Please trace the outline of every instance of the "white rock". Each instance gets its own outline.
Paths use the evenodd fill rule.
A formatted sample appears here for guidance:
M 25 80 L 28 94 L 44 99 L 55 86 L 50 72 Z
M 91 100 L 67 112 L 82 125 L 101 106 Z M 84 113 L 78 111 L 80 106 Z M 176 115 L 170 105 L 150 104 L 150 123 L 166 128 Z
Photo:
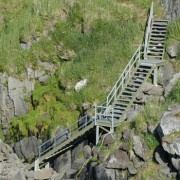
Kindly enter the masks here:
M 75 86 L 75 91 L 78 92 L 88 84 L 88 79 L 86 79 L 79 81 Z

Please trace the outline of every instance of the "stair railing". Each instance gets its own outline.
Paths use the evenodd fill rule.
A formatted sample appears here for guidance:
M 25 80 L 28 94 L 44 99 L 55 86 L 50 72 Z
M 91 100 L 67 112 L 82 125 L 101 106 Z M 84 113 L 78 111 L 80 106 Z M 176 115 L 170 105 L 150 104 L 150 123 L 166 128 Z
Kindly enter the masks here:
M 141 50 L 142 46 L 139 46 L 138 48 L 131 59 L 122 73 L 116 82 L 112 89 L 107 97 L 106 102 L 106 107 L 110 106 L 115 100 L 118 95 L 120 91 L 124 86 L 124 84 L 125 84 L 127 80 L 130 76 L 132 72 L 133 67 L 134 67 L 139 63 L 140 63 L 142 52 Z
M 84 116 L 72 124 L 61 132 L 57 134 L 53 137 L 48 140 L 39 146 L 38 147 L 38 156 L 40 157 L 46 153 L 53 149 L 67 140 L 71 137 L 76 133 L 87 126 L 92 123 L 93 119 L 94 118 L 88 118 L 87 114 L 86 116 Z
M 151 27 L 153 20 L 153 10 L 154 12 L 153 7 L 153 1 L 150 9 L 149 17 L 148 18 L 148 22 L 146 28 L 145 40 L 144 45 L 144 59 L 148 58 L 147 57 L 147 52 L 149 37 L 150 37 Z

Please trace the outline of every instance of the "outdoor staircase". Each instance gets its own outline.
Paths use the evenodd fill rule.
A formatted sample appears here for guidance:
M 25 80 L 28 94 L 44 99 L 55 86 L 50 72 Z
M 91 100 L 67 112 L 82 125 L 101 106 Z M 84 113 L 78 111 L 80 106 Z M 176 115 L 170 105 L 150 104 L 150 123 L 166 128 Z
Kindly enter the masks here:
M 162 60 L 163 58 L 165 47 L 164 49 L 164 44 L 166 36 L 167 30 L 168 20 L 153 20 L 151 28 L 151 31 L 148 43 L 147 52 L 146 60 L 147 59 L 153 59 Z
M 164 51 L 164 44 L 166 35 L 168 20 L 154 20 L 153 13 L 153 2 L 152 4 L 146 29 L 145 41 L 143 45 L 138 47 L 138 48 L 132 57 L 124 70 L 121 74 L 107 97 L 106 102 L 100 105 L 94 107 L 94 116 L 90 118 L 88 116 L 84 116 L 75 122 L 70 126 L 62 133 L 58 134 L 50 139 L 39 146 L 39 154 L 35 162 L 25 168 L 30 169 L 34 167 L 35 170 L 39 169 L 42 165 L 48 167 L 50 159 L 56 156 L 66 150 L 72 147 L 78 139 L 91 132 L 96 129 L 96 144 L 98 143 L 100 136 L 100 130 L 109 133 L 113 133 L 115 127 L 119 126 L 126 118 L 127 113 L 131 108 L 143 86 L 149 77 L 153 77 L 153 81 L 154 85 L 157 85 L 157 78 L 158 68 L 162 66 L 166 63 L 163 59 Z

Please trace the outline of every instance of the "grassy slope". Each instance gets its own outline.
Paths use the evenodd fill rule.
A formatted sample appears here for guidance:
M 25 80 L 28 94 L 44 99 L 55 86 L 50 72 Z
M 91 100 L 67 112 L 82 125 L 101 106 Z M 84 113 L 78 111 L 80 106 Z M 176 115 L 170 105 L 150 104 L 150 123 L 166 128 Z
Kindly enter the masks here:
M 59 66 L 59 70 L 56 74 L 47 84 L 43 86 L 37 83 L 35 92 L 33 94 L 33 98 L 39 104 L 35 110 L 31 110 L 27 115 L 21 118 L 14 120 L 10 128 L 10 135 L 16 140 L 28 135 L 36 135 L 43 138 L 43 134 L 49 135 L 57 125 L 68 125 L 78 118 L 82 103 L 85 99 L 91 103 L 95 102 L 103 102 L 118 76 L 122 71 L 133 54 L 135 50 L 141 43 L 143 38 L 147 16 L 147 9 L 150 7 L 151 1 L 134 0 L 124 1 L 98 0 L 86 1 L 88 0 L 60 1 L 55 0 L 49 1 L 25 1 L 20 0 L 16 3 L 14 1 L 1 1 L 0 5 L 3 9 L 0 27 L 1 34 L 0 39 L 1 44 L 0 70 L 17 76 L 24 72 L 26 66 L 31 66 L 37 69 L 37 60 L 47 61 L 51 61 Z M 89 78 L 89 85 L 78 93 L 74 93 L 74 86 L 79 80 L 85 78 Z M 27 51 L 23 51 L 20 47 L 20 41 L 32 41 L 32 47 Z M 33 42 L 32 38 L 32 34 L 42 37 L 40 42 Z M 70 60 L 66 63 L 59 57 L 64 55 L 68 56 Z M 156 6 L 155 11 L 161 13 L 159 6 Z M 44 30 L 48 30 L 48 36 L 43 35 Z M 48 118 L 44 119 L 44 114 L 48 114 Z

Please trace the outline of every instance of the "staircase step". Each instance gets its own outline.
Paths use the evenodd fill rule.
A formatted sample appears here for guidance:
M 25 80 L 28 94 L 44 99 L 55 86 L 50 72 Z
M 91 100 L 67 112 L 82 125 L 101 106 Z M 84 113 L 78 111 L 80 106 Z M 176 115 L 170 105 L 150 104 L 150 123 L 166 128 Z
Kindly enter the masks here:
M 142 80 L 135 79 L 135 80 L 132 81 L 134 82 L 138 82 L 142 83 L 144 81 Z
M 153 51 L 161 51 L 159 52 L 164 51 L 164 48 L 159 48 L 153 47 L 155 48 L 148 48 L 148 51 L 152 50 Z
M 144 67 L 146 68 L 142 67 L 138 67 L 137 70 L 142 71 L 147 71 L 148 73 L 149 69 L 149 68 Z
M 129 98 L 133 99 L 132 98 L 132 96 L 128 95 L 120 95 L 120 97 Z
M 147 72 L 137 72 L 134 74 L 139 74 L 146 75 L 149 73 Z
M 152 28 L 151 33 L 159 33 L 157 34 L 162 33 L 166 34 L 167 33 L 167 29 L 161 30 L 162 29 L 156 30 L 158 29 L 153 29 Z
M 157 26 L 166 27 L 167 25 L 167 23 L 165 22 L 160 22 L 154 21 L 153 23 L 153 27 L 154 25 Z
M 166 30 L 167 28 L 166 27 L 158 26 L 153 25 L 152 27 L 153 31 L 155 29 L 162 30 Z
M 115 115 L 114 113 L 113 118 L 119 119 L 120 117 L 120 115 L 116 114 Z M 108 115 L 105 116 L 111 118 L 112 118 L 112 114 L 108 114 Z
M 158 59 L 159 60 L 163 58 L 162 56 L 152 56 L 148 55 L 147 57 L 150 59 L 154 59 L 154 60 Z
M 132 100 L 128 99 L 117 99 L 117 101 L 130 102 Z
M 125 107 L 123 106 L 127 107 L 129 105 L 124 103 L 118 102 L 117 102 L 114 104 L 120 106 Z
M 150 53 L 148 50 L 147 54 L 158 55 L 163 55 L 163 52 L 155 52 L 151 51 Z
M 133 88 L 127 87 L 124 89 L 129 90 L 136 92 L 138 88 L 134 88 L 133 86 Z
M 130 83 L 129 82 L 129 86 L 138 87 L 138 89 L 141 85 L 142 84 L 132 83 L 134 84 Z
M 123 114 L 123 111 L 119 110 L 113 110 L 113 113 L 116 114 Z M 112 111 L 110 111 L 110 114 L 112 114 Z
M 164 44 L 164 41 L 162 40 L 160 41 L 159 39 L 158 41 L 150 40 L 149 43 L 154 44 L 158 46 L 160 46 Z
M 165 40 L 165 36 L 164 38 L 156 37 L 152 37 L 151 35 L 150 40 L 154 40 L 157 41 L 155 40 L 159 41 L 157 40 L 164 41 Z
M 152 22 L 167 22 L 168 24 L 169 20 L 165 19 L 156 19 Z
M 134 75 L 132 79 L 134 80 L 137 79 L 137 78 L 141 80 L 144 80 L 145 78 L 144 76 L 143 77 L 141 76 Z M 134 78 L 134 79 L 133 78 Z

